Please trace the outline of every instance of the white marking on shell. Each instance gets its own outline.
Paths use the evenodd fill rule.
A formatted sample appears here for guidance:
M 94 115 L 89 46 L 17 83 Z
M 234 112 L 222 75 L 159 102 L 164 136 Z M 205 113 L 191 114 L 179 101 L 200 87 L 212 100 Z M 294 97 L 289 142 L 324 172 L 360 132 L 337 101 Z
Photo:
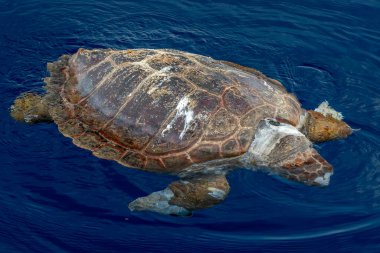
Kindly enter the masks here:
M 333 174 L 329 172 L 326 173 L 322 176 L 320 176 L 314 179 L 314 182 L 317 183 L 322 186 L 327 186 L 329 184 L 331 175 Z
M 330 106 L 329 105 L 328 101 L 324 101 L 314 110 L 317 112 L 319 112 L 325 116 L 331 115 L 334 118 L 338 120 L 342 120 L 343 118 L 343 117 L 342 113 L 339 112 L 334 109 Z
M 189 128 L 191 123 L 194 119 L 194 114 L 193 110 L 189 107 L 189 98 L 185 95 L 179 102 L 177 105 L 176 110 L 177 111 L 175 116 L 162 132 L 160 136 L 165 136 L 166 132 L 172 129 L 173 125 L 178 118 L 180 117 L 184 117 L 184 127 L 179 137 L 182 140 L 183 137 Z

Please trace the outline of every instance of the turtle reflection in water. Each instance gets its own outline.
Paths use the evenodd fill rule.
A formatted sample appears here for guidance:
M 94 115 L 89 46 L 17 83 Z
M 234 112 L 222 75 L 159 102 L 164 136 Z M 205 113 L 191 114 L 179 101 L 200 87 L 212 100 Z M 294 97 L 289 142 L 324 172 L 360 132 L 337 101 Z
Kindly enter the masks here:
M 225 175 L 234 168 L 263 169 L 309 185 L 327 185 L 332 172 L 332 166 L 320 156 L 312 146 L 312 142 L 320 142 L 347 137 L 353 131 L 342 119 L 340 114 L 324 103 L 314 111 L 302 109 L 298 100 L 277 81 L 269 78 L 256 70 L 233 63 L 175 50 L 136 49 L 132 50 L 90 50 L 80 49 L 74 55 L 62 55 L 56 62 L 47 64 L 52 76 L 45 78 L 46 95 L 26 93 L 17 98 L 11 108 L 11 115 L 17 120 L 29 123 L 54 122 L 64 136 L 70 137 L 77 146 L 89 150 L 97 157 L 116 161 L 124 166 L 153 172 L 170 173 L 178 176 L 179 180 L 172 183 L 165 189 L 137 199 L 129 204 L 129 208 L 134 211 L 148 210 L 166 214 L 186 215 L 197 209 L 208 208 L 223 201 L 231 190 Z

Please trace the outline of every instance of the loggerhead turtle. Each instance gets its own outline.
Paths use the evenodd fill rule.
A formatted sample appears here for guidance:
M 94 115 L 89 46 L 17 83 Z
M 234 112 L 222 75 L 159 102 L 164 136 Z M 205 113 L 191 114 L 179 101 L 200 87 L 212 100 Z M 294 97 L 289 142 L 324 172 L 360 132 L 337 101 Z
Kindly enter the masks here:
M 107 49 L 91 50 L 79 49 L 74 55 L 62 55 L 57 61 L 46 65 L 52 76 L 44 78 L 47 94 L 26 93 L 17 98 L 11 108 L 11 115 L 17 120 L 29 123 L 46 122 L 55 122 L 63 135 L 72 138 L 74 145 L 90 150 L 97 157 L 116 161 L 124 166 L 155 172 L 163 172 L 178 175 L 180 180 L 172 183 L 165 189 L 137 199 L 129 204 L 129 208 L 134 211 L 148 210 L 166 214 L 183 215 L 189 214 L 192 210 L 210 207 L 224 200 L 230 189 L 225 175 L 234 168 L 264 169 L 290 179 L 310 185 L 327 185 L 332 171 L 332 166 L 320 156 L 311 143 L 347 137 L 353 131 L 342 119 L 340 114 L 324 103 L 314 111 L 302 109 L 296 97 L 286 91 L 282 84 L 253 69 L 236 64 L 182 51 L 149 49 L 115 50 Z

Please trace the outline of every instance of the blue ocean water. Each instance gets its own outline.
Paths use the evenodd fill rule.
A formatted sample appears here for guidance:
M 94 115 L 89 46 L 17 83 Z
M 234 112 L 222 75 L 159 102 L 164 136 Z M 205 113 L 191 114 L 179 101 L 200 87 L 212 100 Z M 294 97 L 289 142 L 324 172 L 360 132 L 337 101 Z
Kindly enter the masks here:
M 178 1 L 174 0 L 144 1 L 0 0 L 0 201 L 0 252 L 269 252 L 380 252 L 380 17 L 380 2 L 375 0 L 239 1 Z M 234 62 L 258 69 L 270 77 L 280 80 L 290 91 L 296 94 L 305 108 L 312 109 L 325 100 L 344 115 L 347 122 L 355 129 L 361 129 L 347 139 L 317 145 L 317 150 L 336 168 L 329 187 L 317 188 L 289 182 L 263 173 L 238 170 L 228 176 L 232 191 L 225 202 L 213 208 L 196 212 L 191 218 L 181 218 L 148 213 L 131 213 L 126 206 L 133 199 L 163 188 L 172 181 L 173 177 L 132 170 L 110 161 L 100 160 L 85 150 L 75 147 L 70 140 L 61 135 L 54 124 L 26 125 L 12 121 L 8 110 L 16 96 L 25 91 L 42 91 L 42 78 L 47 75 L 46 63 L 55 60 L 63 53 L 73 53 L 79 48 L 174 48 Z

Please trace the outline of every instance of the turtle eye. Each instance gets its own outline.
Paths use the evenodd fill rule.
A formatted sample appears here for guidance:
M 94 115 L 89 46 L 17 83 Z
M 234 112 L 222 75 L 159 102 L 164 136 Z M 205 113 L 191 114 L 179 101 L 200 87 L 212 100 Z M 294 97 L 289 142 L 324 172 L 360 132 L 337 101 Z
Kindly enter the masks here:
M 267 121 L 270 122 L 268 123 L 274 126 L 280 126 L 280 122 L 276 121 L 271 119 L 272 120 Z

